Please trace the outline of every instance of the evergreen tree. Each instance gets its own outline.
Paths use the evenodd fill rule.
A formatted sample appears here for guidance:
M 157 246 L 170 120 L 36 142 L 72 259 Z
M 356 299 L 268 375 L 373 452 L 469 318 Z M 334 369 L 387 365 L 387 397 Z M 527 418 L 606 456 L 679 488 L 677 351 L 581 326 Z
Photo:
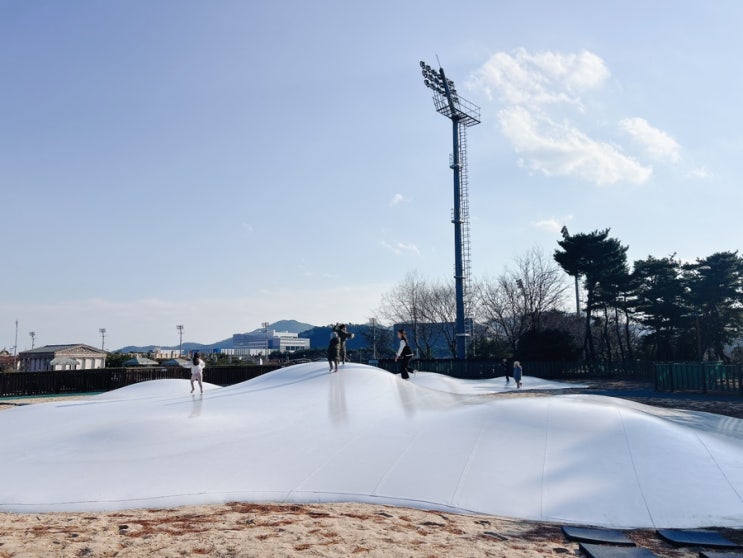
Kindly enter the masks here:
M 583 278 L 583 284 L 586 293 L 584 343 L 584 354 L 591 362 L 597 358 L 591 328 L 593 313 L 597 308 L 606 308 L 612 298 L 616 299 L 620 290 L 618 286 L 625 281 L 628 273 L 626 254 L 627 248 L 617 240 L 608 236 L 610 229 L 597 230 L 587 234 L 567 235 L 558 243 L 563 250 L 555 250 L 554 259 L 570 276 Z
M 657 259 L 649 255 L 647 259 L 635 261 L 632 276 L 634 288 L 634 303 L 637 321 L 650 331 L 644 338 L 644 343 L 649 349 L 650 357 L 657 360 L 671 360 L 679 357 L 674 342 L 690 325 L 686 304 L 686 292 L 681 273 L 681 265 L 673 255 L 667 258 Z
M 709 358 L 729 361 L 724 349 L 727 344 L 739 337 L 743 328 L 743 259 L 735 252 L 718 252 L 685 267 L 687 283 L 689 291 L 688 298 L 693 311 L 697 336 L 699 358 Z

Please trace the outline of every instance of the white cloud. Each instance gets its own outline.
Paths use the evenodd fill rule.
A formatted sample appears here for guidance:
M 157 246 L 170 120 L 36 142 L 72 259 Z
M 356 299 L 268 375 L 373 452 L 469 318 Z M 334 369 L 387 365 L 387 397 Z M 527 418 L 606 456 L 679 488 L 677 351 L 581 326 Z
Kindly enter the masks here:
M 620 129 L 626 133 L 638 144 L 643 147 L 651 158 L 676 163 L 680 161 L 681 157 L 681 147 L 675 139 L 665 132 L 652 126 L 643 118 L 636 117 L 632 118 L 625 118 L 619 122 Z
M 393 245 L 383 240 L 380 243 L 380 245 L 391 252 L 396 255 L 411 254 L 420 255 L 420 251 L 415 244 L 410 244 L 398 242 Z
M 644 166 L 637 161 L 621 152 L 613 145 L 593 139 L 568 122 L 558 123 L 543 114 L 535 114 L 522 107 L 514 106 L 499 111 L 499 120 L 502 132 L 522 157 L 524 166 L 548 176 L 574 176 L 599 185 L 621 182 L 642 183 L 648 180 L 652 173 L 652 168 Z
M 399 193 L 396 193 L 388 203 L 389 207 L 394 207 L 407 199 L 401 194 Z
M 604 115 L 587 114 L 587 107 L 601 106 L 599 95 L 611 76 L 608 66 L 599 55 L 585 50 L 575 53 L 549 51 L 533 52 L 521 48 L 514 51 L 496 53 L 469 79 L 468 86 L 501 103 L 498 119 L 501 131 L 517 153 L 517 165 L 548 177 L 572 177 L 598 185 L 624 183 L 643 184 L 654 174 L 650 161 L 681 162 L 681 145 L 667 133 L 650 125 L 643 118 L 624 118 L 618 125 L 633 141 L 641 145 L 644 152 L 640 159 L 629 156 L 622 143 L 602 138 L 603 129 L 593 123 L 604 120 Z
M 254 232 L 254 228 L 251 224 L 244 222 L 242 222 L 241 225 L 242 229 L 248 233 L 250 233 Z
M 339 275 L 326 272 L 318 272 L 311 269 L 302 263 L 299 263 L 297 267 L 299 271 L 303 277 L 312 278 L 318 277 L 324 279 L 337 279 L 340 277 Z
M 713 177 L 713 174 L 704 167 L 697 167 L 688 172 L 688 178 L 703 179 L 708 179 Z
M 548 218 L 550 219 L 545 219 L 534 222 L 534 226 L 538 229 L 547 232 L 551 233 L 555 233 L 560 232 L 563 226 L 563 223 L 554 218 Z
M 468 82 L 469 87 L 483 91 L 490 99 L 497 98 L 504 103 L 534 106 L 565 103 L 581 106 L 580 94 L 600 87 L 610 76 L 609 69 L 600 57 L 585 50 L 579 53 L 561 53 L 549 51 L 531 53 L 522 48 L 511 53 L 499 52 L 493 55 L 474 75 Z

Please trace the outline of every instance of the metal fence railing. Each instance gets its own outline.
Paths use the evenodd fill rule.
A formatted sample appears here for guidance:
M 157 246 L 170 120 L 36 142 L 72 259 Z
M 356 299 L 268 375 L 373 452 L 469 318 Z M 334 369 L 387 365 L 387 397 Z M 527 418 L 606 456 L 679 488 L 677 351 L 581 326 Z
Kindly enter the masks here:
M 190 370 L 180 367 L 139 367 L 135 368 L 122 368 L 33 372 L 10 372 L 0 373 L 0 397 L 100 392 L 108 391 L 144 381 L 163 379 L 186 379 L 190 377 Z M 251 366 L 208 366 L 203 376 L 205 381 L 222 386 L 234 384 L 251 379 L 279 368 L 274 365 L 255 365 Z
M 530 376 L 551 380 L 586 379 L 610 379 L 637 380 L 654 382 L 656 391 L 664 391 L 737 394 L 743 395 L 743 366 L 718 363 L 662 363 L 643 361 L 626 361 L 599 363 L 573 362 L 522 362 L 524 373 Z M 140 382 L 159 379 L 188 379 L 190 372 L 186 368 L 140 367 L 88 370 L 33 372 L 0 372 L 0 397 L 103 392 Z M 414 359 L 412 363 L 413 368 L 464 379 L 484 379 L 502 376 L 501 362 L 497 360 Z M 208 366 L 205 372 L 205 381 L 222 386 L 234 384 L 254 378 L 278 368 L 277 364 L 244 366 Z M 399 370 L 399 364 L 390 359 L 381 359 L 374 364 L 393 373 Z
M 743 394 L 743 365 L 728 365 L 721 363 L 655 363 L 655 383 L 657 391 L 695 391 L 705 393 L 715 392 L 722 393 L 736 393 Z
M 577 379 L 593 377 L 606 377 L 649 380 L 654 379 L 654 371 L 652 363 L 641 361 L 631 361 L 598 363 L 546 361 L 538 362 L 522 361 L 524 374 L 545 379 Z M 493 360 L 418 359 L 414 359 L 411 366 L 418 370 L 439 373 L 463 379 L 482 379 L 503 376 L 501 361 Z M 390 359 L 379 360 L 378 366 L 386 370 L 396 372 L 399 368 L 399 364 Z
M 637 360 L 617 362 L 522 362 L 524 374 L 540 378 L 553 380 L 570 379 L 615 379 L 647 381 L 654 382 L 656 391 L 689 391 L 707 393 L 743 394 L 743 366 L 718 363 L 661 363 Z M 412 361 L 412 367 L 418 370 L 433 372 L 464 379 L 485 379 L 503 375 L 500 361 L 488 360 L 417 359 Z M 400 364 L 391 359 L 379 360 L 378 366 L 388 371 L 397 372 Z

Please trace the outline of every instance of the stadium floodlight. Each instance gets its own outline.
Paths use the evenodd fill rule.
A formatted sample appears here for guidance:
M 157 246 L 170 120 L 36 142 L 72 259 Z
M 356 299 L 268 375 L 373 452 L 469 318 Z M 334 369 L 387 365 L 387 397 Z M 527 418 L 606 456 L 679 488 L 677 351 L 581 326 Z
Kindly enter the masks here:
M 454 206 L 452 214 L 455 236 L 455 275 L 456 321 L 455 326 L 457 359 L 466 359 L 467 347 L 467 309 L 464 301 L 469 298 L 470 266 L 469 208 L 467 185 L 466 128 L 480 123 L 480 108 L 458 95 L 453 81 L 447 78 L 442 67 L 436 70 L 421 60 L 419 64 L 425 85 L 434 92 L 433 99 L 436 111 L 452 120 L 453 151 L 449 167 L 453 170 L 454 192 Z

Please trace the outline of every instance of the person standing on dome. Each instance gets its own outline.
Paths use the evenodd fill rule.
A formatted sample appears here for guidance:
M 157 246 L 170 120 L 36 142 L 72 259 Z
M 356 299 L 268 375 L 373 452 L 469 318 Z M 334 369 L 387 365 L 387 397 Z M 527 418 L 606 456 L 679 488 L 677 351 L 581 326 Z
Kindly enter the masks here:
M 186 366 L 191 369 L 191 377 L 190 381 L 191 385 L 191 393 L 195 392 L 194 391 L 194 382 L 198 381 L 201 393 L 203 393 L 203 371 L 205 367 L 205 363 L 200 357 L 199 353 L 195 352 L 191 361 Z
M 329 365 L 329 372 L 338 372 L 338 368 L 340 345 L 340 339 L 337 333 L 334 330 L 331 334 L 331 336 L 327 352 L 328 359 Z
M 346 361 L 346 341 L 349 339 L 353 339 L 355 335 L 347 331 L 347 324 L 337 324 L 333 327 L 332 331 L 337 334 L 340 341 L 339 348 L 339 360 L 342 365 L 344 365 Z
M 396 363 L 400 358 L 400 371 L 402 379 L 409 380 L 409 364 L 413 356 L 413 352 L 409 345 L 404 329 L 400 328 L 397 333 L 400 343 L 395 359 Z
M 518 360 L 515 360 L 513 366 L 513 377 L 518 389 L 522 387 L 522 378 L 523 370 L 522 366 Z

